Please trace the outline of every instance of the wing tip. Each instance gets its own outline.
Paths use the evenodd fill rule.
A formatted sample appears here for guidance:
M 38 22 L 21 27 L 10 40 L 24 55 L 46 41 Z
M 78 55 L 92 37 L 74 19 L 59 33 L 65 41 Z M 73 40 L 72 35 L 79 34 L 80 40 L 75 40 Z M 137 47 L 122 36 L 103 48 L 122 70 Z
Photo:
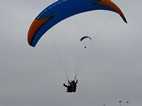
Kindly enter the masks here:
M 28 33 L 28 37 L 27 41 L 28 39 L 28 44 L 33 47 L 37 46 L 36 45 L 36 43 L 33 43 L 36 33 L 38 30 L 47 20 L 41 19 L 35 19 L 32 23 L 29 29 Z
M 37 36 L 36 31 L 37 33 L 42 26 L 43 25 L 51 19 L 54 17 L 52 16 L 47 16 L 49 17 L 40 18 L 36 18 L 32 23 L 29 29 L 28 33 L 28 37 L 27 41 L 28 39 L 28 44 L 33 47 L 35 47 L 38 41 L 36 41 L 33 39 Z M 40 38 L 40 37 L 39 36 L 39 38 Z

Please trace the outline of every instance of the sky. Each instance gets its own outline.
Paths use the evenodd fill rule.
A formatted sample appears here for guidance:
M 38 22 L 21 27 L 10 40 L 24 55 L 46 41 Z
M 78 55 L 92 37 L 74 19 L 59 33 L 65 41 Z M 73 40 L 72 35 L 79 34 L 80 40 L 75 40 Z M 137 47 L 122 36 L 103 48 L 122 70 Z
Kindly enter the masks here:
M 118 100 L 123 99 L 123 106 L 129 105 L 130 106 L 141 106 L 142 102 L 142 47 L 141 49 L 142 41 L 142 20 L 141 22 L 142 16 L 140 11 L 142 10 L 142 0 L 113 0 L 123 11 L 128 22 L 126 25 L 121 18 L 115 13 L 107 11 L 92 11 L 73 16 L 61 22 L 49 30 L 41 39 L 35 48 L 30 47 L 27 42 L 27 32 L 32 21 L 42 10 L 55 1 L 56 0 L 0 0 L 0 17 L 1 21 L 0 28 L 0 69 L 0 106 L 103 106 L 103 104 L 110 106 L 119 106 Z M 78 89 L 75 94 L 70 94 L 65 92 L 65 88 L 61 85 L 67 80 L 67 76 L 72 79 L 75 72 L 79 80 Z M 85 35 L 92 36 L 93 40 L 82 43 L 78 40 Z M 87 49 L 83 48 L 84 43 L 87 44 Z M 128 99 L 129 104 L 124 103 Z

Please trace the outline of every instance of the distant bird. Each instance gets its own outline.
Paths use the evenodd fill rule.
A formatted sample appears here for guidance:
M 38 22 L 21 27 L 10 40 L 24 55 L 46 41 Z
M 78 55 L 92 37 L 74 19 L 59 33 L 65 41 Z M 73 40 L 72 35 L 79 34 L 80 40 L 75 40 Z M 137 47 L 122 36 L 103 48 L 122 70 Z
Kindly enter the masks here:
M 30 46 L 35 47 L 39 40 L 43 35 L 43 34 L 55 25 L 61 21 L 71 16 L 84 12 L 94 10 L 107 10 L 115 12 L 121 16 L 123 20 L 123 21 L 127 23 L 127 21 L 125 17 L 120 9 L 116 4 L 111 1 L 113 0 L 58 0 L 43 10 L 35 19 L 31 25 L 28 32 L 28 42 Z M 90 21 L 88 20 L 83 20 L 86 21 Z

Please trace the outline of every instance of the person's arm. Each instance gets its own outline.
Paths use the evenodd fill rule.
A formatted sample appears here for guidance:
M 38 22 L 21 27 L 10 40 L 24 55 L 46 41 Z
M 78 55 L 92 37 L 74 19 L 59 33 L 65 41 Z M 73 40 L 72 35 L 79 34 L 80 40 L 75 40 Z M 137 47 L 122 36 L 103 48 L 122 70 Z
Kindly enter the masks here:
M 68 87 L 64 82 L 63 85 L 64 87 Z

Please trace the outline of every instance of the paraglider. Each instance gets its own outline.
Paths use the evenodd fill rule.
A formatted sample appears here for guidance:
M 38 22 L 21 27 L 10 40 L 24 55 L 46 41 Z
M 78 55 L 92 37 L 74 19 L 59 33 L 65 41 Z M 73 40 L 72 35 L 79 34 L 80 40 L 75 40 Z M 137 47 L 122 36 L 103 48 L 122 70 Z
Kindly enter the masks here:
M 124 15 L 121 10 L 116 4 L 111 1 L 113 0 L 58 0 L 43 10 L 35 19 L 32 23 L 29 29 L 28 34 L 28 42 L 30 46 L 35 47 L 38 42 L 40 39 L 44 34 L 47 31 L 55 25 L 61 21 L 71 16 L 84 12 L 94 10 L 107 10 L 115 12 L 120 15 L 125 23 L 127 23 L 127 21 Z
M 84 36 L 80 38 L 80 42 L 82 42 L 86 39 L 92 40 L 92 37 L 90 36 Z M 87 48 L 86 44 L 84 47 L 85 48 Z

